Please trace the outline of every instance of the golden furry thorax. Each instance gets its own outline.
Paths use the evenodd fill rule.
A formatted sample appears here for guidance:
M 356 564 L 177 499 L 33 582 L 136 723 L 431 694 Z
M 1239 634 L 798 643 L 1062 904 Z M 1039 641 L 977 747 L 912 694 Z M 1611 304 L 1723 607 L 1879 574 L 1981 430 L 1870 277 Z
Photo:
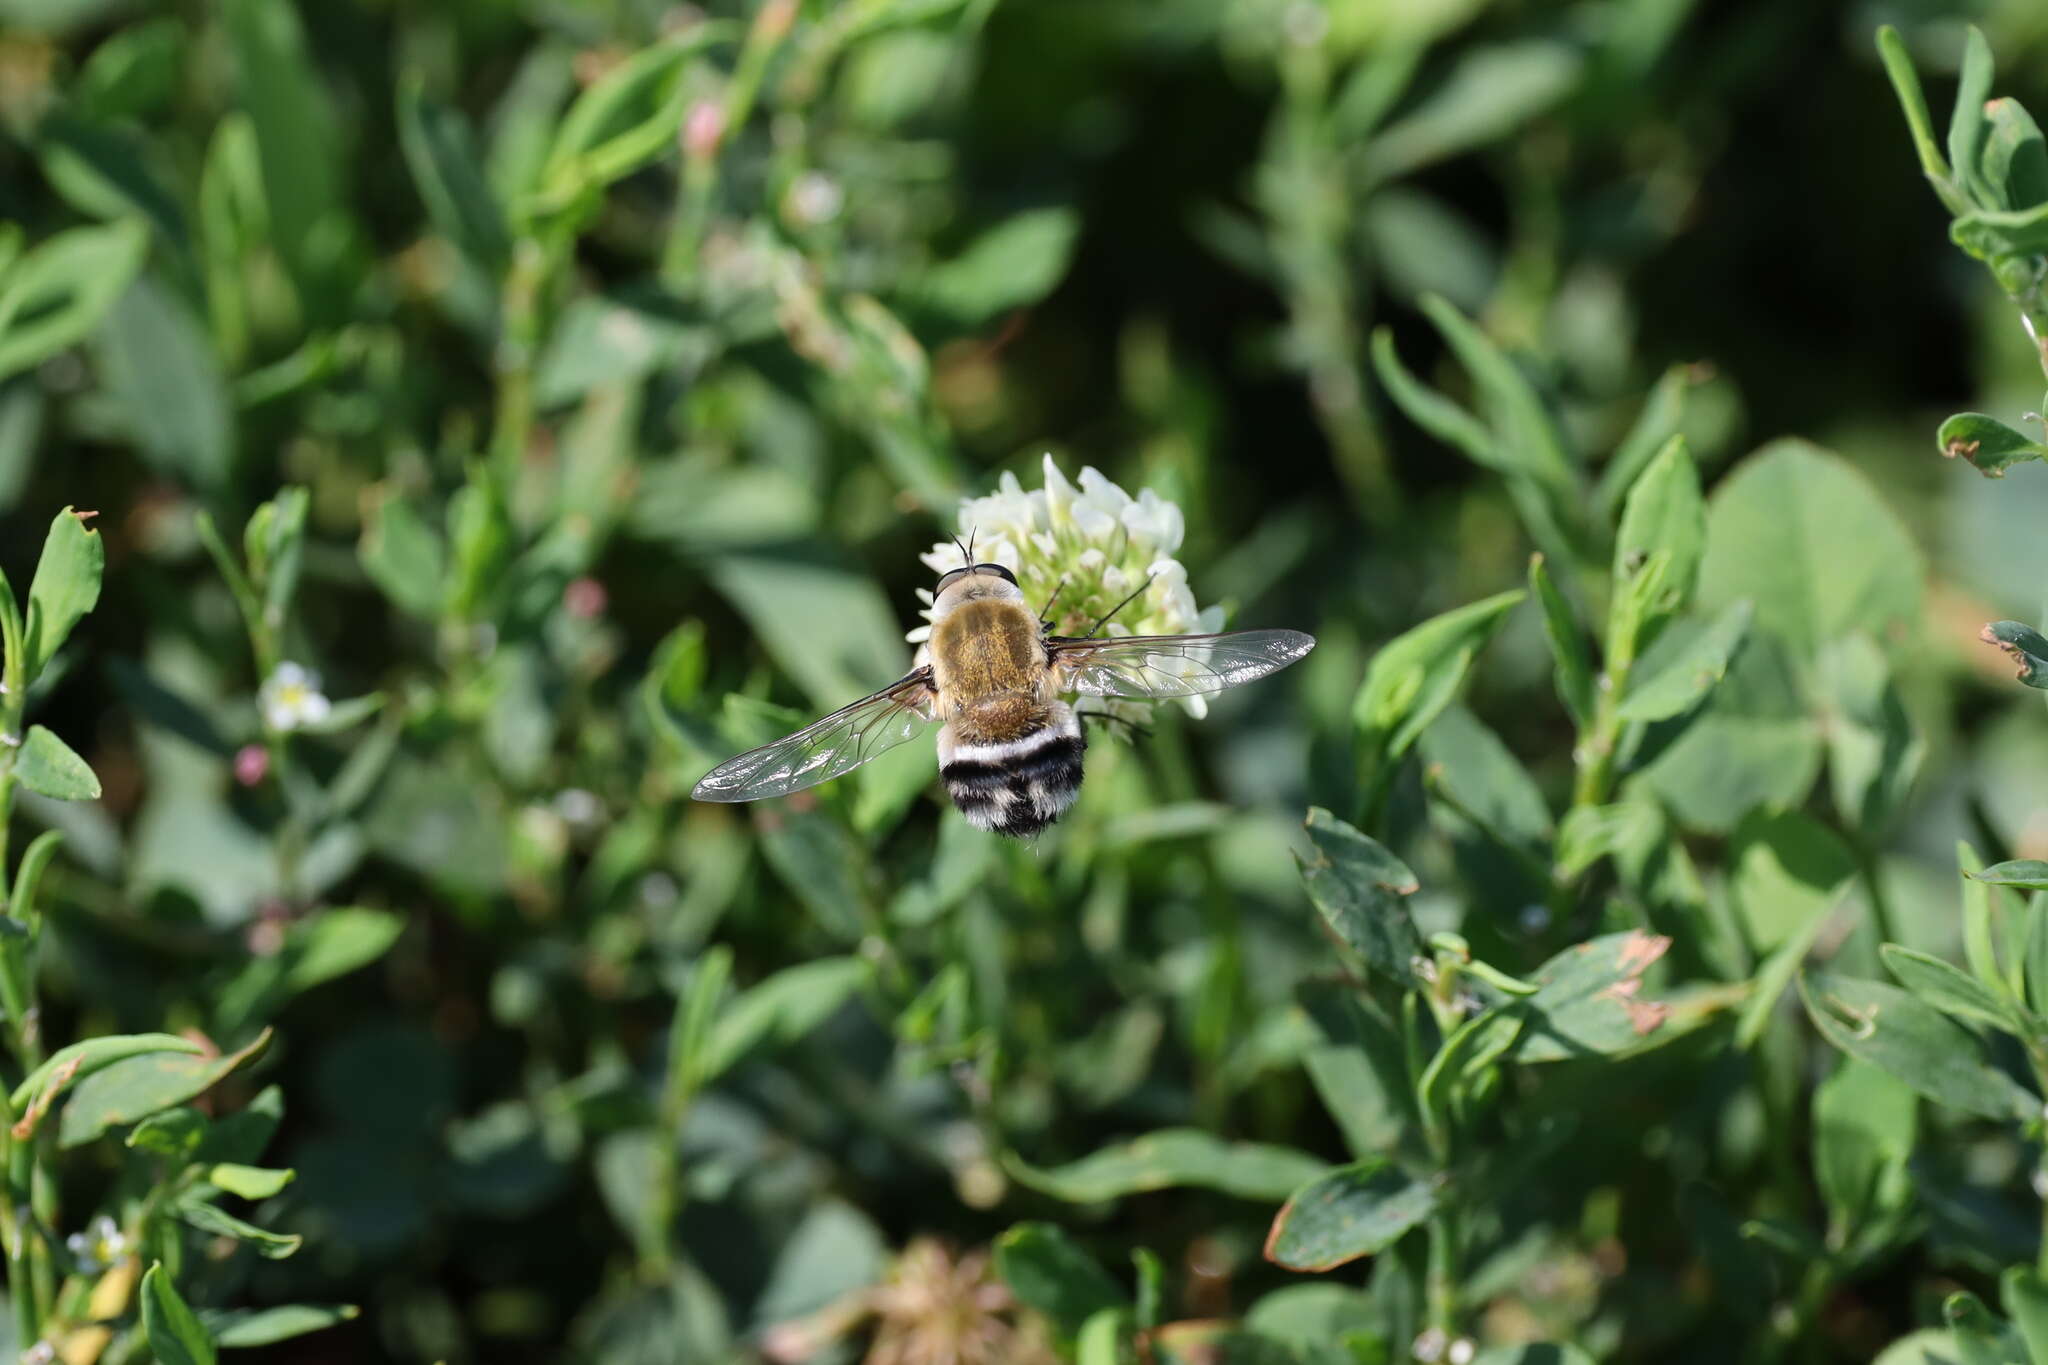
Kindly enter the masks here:
M 1023 596 L 1017 585 L 1001 575 L 977 567 L 951 578 L 934 596 L 931 617 L 935 625 L 964 603 L 985 598 L 1022 602 Z

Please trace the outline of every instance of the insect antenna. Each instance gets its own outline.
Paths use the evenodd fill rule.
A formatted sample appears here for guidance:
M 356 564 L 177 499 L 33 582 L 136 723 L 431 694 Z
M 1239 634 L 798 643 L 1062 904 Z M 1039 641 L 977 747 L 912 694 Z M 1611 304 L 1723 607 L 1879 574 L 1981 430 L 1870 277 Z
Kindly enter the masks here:
M 971 552 L 968 545 L 962 543 L 957 535 L 953 537 L 956 547 L 962 555 L 962 568 L 971 566 L 973 562 Z
M 1097 620 L 1085 638 L 1093 638 L 1116 615 L 1145 592 L 1152 580 L 1152 575 L 1148 574 L 1143 582 L 1124 599 L 1103 616 Z
M 1051 623 L 1051 612 L 1066 584 L 1067 579 L 1064 575 L 1055 586 L 1053 591 L 1039 615 L 1042 626 L 1049 628 Z

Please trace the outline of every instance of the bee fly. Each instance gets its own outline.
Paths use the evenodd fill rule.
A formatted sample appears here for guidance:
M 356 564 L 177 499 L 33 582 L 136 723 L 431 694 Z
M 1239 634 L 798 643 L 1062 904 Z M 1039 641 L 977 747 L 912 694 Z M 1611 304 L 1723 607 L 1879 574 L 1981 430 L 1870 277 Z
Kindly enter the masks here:
M 1152 700 L 1216 692 L 1258 679 L 1303 658 L 1315 643 L 1306 633 L 1284 630 L 1150 637 L 1059 637 L 1026 605 L 1013 573 L 1001 564 L 971 563 L 942 575 L 934 593 L 931 637 L 916 669 L 897 682 L 780 740 L 734 757 L 708 773 L 693 789 L 696 800 L 734 802 L 785 795 L 841 775 L 942 721 L 936 748 L 941 773 L 953 803 L 976 827 L 1015 837 L 1035 836 L 1073 804 L 1083 777 L 1084 740 L 1079 716 L 1063 695 Z

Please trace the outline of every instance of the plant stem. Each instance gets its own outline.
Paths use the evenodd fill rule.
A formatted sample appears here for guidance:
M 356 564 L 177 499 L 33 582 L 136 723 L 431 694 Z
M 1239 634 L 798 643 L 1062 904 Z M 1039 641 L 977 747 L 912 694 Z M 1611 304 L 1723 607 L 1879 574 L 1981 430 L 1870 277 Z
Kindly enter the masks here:
M 1425 1284 L 1425 1318 L 1427 1327 L 1439 1331 L 1448 1339 L 1457 1336 L 1458 1220 L 1454 1211 L 1444 1210 L 1433 1217 L 1428 1224 L 1428 1259 Z
M 1869 899 L 1874 927 L 1880 943 L 1897 941 L 1895 922 L 1887 896 L 1882 886 L 1881 869 L 1876 851 L 1861 832 L 1844 824 L 1843 835 L 1850 846 Z
M 528 444 L 535 415 L 534 373 L 541 328 L 541 296 L 549 270 L 550 250 L 534 237 L 524 237 L 516 243 L 501 292 L 501 330 L 495 360 L 498 384 L 491 455 L 500 468 L 507 490 L 513 487 Z
M 1574 806 L 1595 806 L 1607 803 L 1612 793 L 1618 749 L 1625 725 L 1619 713 L 1635 661 L 1636 641 L 1634 628 L 1617 629 L 1609 643 L 1608 656 L 1596 684 L 1595 714 L 1578 747 L 1579 769 L 1574 795 Z

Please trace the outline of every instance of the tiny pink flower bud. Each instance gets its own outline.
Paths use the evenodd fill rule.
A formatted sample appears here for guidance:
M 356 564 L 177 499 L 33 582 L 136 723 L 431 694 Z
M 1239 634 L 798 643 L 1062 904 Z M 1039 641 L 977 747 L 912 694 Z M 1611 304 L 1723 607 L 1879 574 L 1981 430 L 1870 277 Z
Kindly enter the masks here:
M 563 607 L 575 618 L 586 620 L 595 619 L 603 614 L 608 604 L 608 592 L 600 581 L 592 577 L 584 576 L 573 580 L 566 585 L 563 596 Z
M 723 108 L 717 101 L 705 100 L 697 103 L 689 112 L 682 131 L 681 141 L 685 154 L 693 160 L 708 161 L 717 155 L 725 133 L 725 118 Z
M 239 749 L 233 760 L 233 770 L 236 781 L 245 787 L 254 787 L 263 781 L 267 774 L 270 759 L 267 751 L 262 745 L 248 744 Z

